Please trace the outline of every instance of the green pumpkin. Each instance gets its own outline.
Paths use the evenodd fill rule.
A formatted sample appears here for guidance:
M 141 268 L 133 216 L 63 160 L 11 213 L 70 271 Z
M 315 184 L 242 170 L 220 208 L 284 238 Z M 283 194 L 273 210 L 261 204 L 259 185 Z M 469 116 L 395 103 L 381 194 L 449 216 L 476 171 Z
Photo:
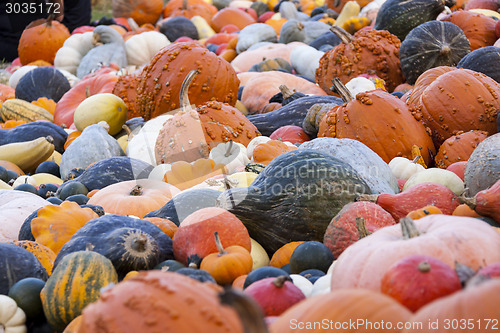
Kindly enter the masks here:
M 357 196 L 364 193 L 371 193 L 369 186 L 350 165 L 328 154 L 311 150 L 294 150 L 281 155 L 272 160 L 248 188 L 236 188 L 223 192 L 218 200 L 218 206 L 227 210 L 234 214 L 244 223 L 253 239 L 263 246 L 267 253 L 271 255 L 282 246 L 292 241 L 309 240 L 322 241 L 326 229 L 330 221 L 342 208 L 346 204 L 354 201 Z
M 334 260 L 334 256 L 330 249 L 327 246 L 320 242 L 314 241 L 309 241 L 301 244 L 295 249 L 290 258 L 290 270 L 292 274 L 298 274 L 306 270 L 313 269 L 317 269 L 326 273 L 328 269 Z
M 53 100 L 57 103 L 61 98 L 71 87 L 69 82 L 63 74 L 58 70 L 52 67 L 47 67 L 39 67 L 32 70 L 25 74 L 19 81 L 15 89 L 15 94 L 16 98 L 31 102 L 36 100 L 41 97 L 45 97 Z
M 102 288 L 118 283 L 118 279 L 117 274 L 110 260 L 98 253 L 91 251 L 77 251 L 65 256 L 54 270 L 51 276 L 46 283 L 40 294 L 44 312 L 48 322 L 56 330 L 61 331 L 75 318 L 80 315 L 84 307 L 98 299 Z
M 11 287 L 9 291 L 8 296 L 15 300 L 17 304 L 24 312 L 28 320 L 32 320 L 43 316 L 43 308 L 40 296 L 41 291 L 45 285 L 45 281 L 37 278 L 25 278 L 17 282 Z

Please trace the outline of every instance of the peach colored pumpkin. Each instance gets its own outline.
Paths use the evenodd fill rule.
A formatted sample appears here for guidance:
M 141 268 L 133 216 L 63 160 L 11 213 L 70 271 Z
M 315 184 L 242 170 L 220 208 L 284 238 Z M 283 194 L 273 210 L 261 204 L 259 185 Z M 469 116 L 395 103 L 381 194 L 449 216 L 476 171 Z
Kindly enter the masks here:
M 291 42 L 293 43 L 283 44 L 279 43 L 267 44 L 255 49 L 245 51 L 240 54 L 233 59 L 231 63 L 236 72 L 247 72 L 253 65 L 258 63 L 266 59 L 277 58 L 282 58 L 290 63 L 290 55 L 292 50 L 297 47 L 305 44 L 301 42 Z

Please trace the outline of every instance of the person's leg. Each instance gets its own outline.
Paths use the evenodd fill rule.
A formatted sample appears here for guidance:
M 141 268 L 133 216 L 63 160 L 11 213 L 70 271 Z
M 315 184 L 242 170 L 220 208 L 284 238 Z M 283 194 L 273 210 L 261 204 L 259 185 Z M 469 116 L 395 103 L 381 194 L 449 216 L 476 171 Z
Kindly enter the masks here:
M 8 62 L 12 62 L 14 59 L 18 57 L 18 40 L 0 36 L 0 61 Z

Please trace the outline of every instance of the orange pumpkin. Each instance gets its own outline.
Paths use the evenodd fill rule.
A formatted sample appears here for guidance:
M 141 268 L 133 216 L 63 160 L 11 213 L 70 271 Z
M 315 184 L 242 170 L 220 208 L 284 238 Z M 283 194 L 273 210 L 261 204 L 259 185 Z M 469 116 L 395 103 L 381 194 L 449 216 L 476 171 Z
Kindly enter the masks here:
M 232 286 L 232 288 L 240 290 L 243 290 L 245 280 L 248 275 L 246 274 L 238 277 L 234 280 L 231 286 Z
M 127 115 L 127 119 L 141 116 L 136 107 L 136 101 L 137 91 L 136 91 L 139 74 L 138 72 L 134 72 L 126 75 L 120 75 L 111 92 L 116 95 L 122 99 L 127 106 L 128 110 Z
M 46 97 L 41 97 L 34 101 L 30 102 L 35 105 L 39 106 L 50 112 L 53 116 L 54 115 L 56 106 L 56 102 L 53 100 Z
M 15 98 L 15 90 L 11 87 L 7 85 L 3 84 L 0 84 L 0 103 L 6 101 L 4 100 Z
M 217 175 L 227 174 L 227 168 L 222 164 L 216 164 L 212 159 L 199 159 L 192 163 L 193 164 L 183 161 L 175 162 L 171 164 L 171 170 L 166 172 L 163 179 L 165 182 L 174 186 L 181 190 L 188 189 L 196 185 L 201 183 L 205 180 Z
M 147 24 L 144 24 L 139 28 L 138 29 L 126 32 L 122 37 L 123 37 L 124 41 L 126 41 L 133 36 L 136 35 L 140 34 L 144 32 L 152 31 L 156 31 L 156 29 L 154 25 L 150 23 L 145 23 Z
M 52 64 L 44 60 L 38 60 L 31 62 L 26 65 L 29 65 L 41 67 L 48 66 L 52 66 Z
M 232 284 L 237 277 L 248 274 L 252 269 L 253 261 L 249 251 L 243 247 L 235 245 L 224 248 L 221 243 L 217 232 L 215 232 L 215 242 L 218 252 L 216 253 L 212 253 L 203 258 L 200 269 L 205 270 L 211 274 L 218 284 L 223 285 L 227 285 Z
M 254 162 L 266 165 L 270 163 L 276 157 L 289 151 L 295 150 L 298 148 L 295 146 L 286 144 L 279 140 L 271 140 L 265 143 L 262 143 L 256 146 L 253 152 L 253 156 L 252 157 Z
M 74 233 L 90 220 L 99 217 L 91 208 L 82 208 L 77 203 L 69 201 L 65 201 L 59 205 L 47 205 L 39 210 L 36 217 L 31 222 L 31 230 L 34 237 L 37 242 L 50 248 L 53 252 L 57 254 L 65 243 L 71 238 Z
M 80 131 L 74 131 L 70 133 L 67 138 L 64 145 L 64 149 L 66 150 L 73 141 L 80 136 L 82 132 Z
M 244 11 L 237 8 L 227 7 L 217 12 L 211 19 L 211 25 L 214 30 L 218 32 L 225 26 L 231 24 L 235 25 L 241 30 L 245 27 L 251 24 L 256 23 L 256 20 L 249 14 Z
M 435 158 L 435 163 L 438 168 L 446 168 L 456 162 L 467 161 L 472 153 L 479 143 L 483 141 L 488 135 L 488 133 L 483 131 L 470 131 L 465 133 L 460 133 L 445 140 L 443 144 L 439 148 L 439 150 Z
M 221 305 L 218 294 L 221 292 L 221 288 L 214 284 L 199 282 L 189 277 L 172 272 L 163 272 L 156 270 L 139 272 L 134 278 L 122 282 L 102 293 L 100 299 L 86 307 L 82 314 L 82 322 L 78 333 L 133 332 L 181 332 L 185 333 L 204 332 L 220 332 L 243 333 L 244 328 L 237 314 L 233 308 Z
M 290 262 L 290 258 L 293 252 L 297 246 L 305 242 L 303 241 L 293 241 L 295 242 L 290 242 L 284 245 L 276 251 L 275 252 L 272 257 L 270 261 L 269 266 L 280 268 L 284 266 Z
M 451 13 L 440 20 L 450 22 L 456 25 L 462 29 L 470 43 L 471 52 L 479 48 L 493 45 L 497 39 L 495 31 L 496 20 L 488 16 L 466 10 L 462 10 Z
M 88 204 L 98 205 L 102 207 L 106 213 L 112 214 L 129 215 L 133 215 L 141 218 L 151 211 L 159 209 L 164 205 L 176 194 L 180 192 L 179 189 L 172 185 L 147 179 L 139 179 L 137 180 L 124 181 L 109 185 L 100 190 L 89 199 Z
M 157 226 L 165 233 L 171 238 L 173 238 L 176 231 L 177 231 L 178 227 L 176 224 L 168 219 L 164 218 L 154 217 L 146 217 L 142 219 L 149 221 Z
M 10 161 L 0 160 L 0 165 L 8 170 L 14 171 L 15 172 L 19 175 L 23 175 L 25 174 L 18 166 L 11 162 Z
M 481 216 L 477 213 L 466 204 L 460 204 L 460 205 L 456 207 L 452 214 L 452 215 L 456 216 L 475 217 L 479 217 Z
M 13 128 L 20 125 L 26 124 L 26 122 L 21 120 L 9 120 L 4 123 L 0 123 L 0 128 L 2 129 L 6 129 Z
M 168 1 L 163 9 L 163 17 L 165 18 L 177 16 L 183 16 L 190 19 L 194 16 L 200 16 L 210 23 L 213 16 L 217 11 L 216 7 L 202 0 L 172 0 Z
M 81 324 L 82 316 L 80 315 L 76 317 L 66 326 L 66 327 L 62 333 L 77 333 Z
M 155 24 L 159 18 L 162 12 L 163 6 L 163 0 L 150 0 L 146 1 L 134 0 L 113 0 L 112 3 L 113 17 L 121 17 L 132 18 L 140 26 L 147 23 Z
M 434 214 L 443 214 L 443 212 L 437 207 L 430 205 L 418 209 L 410 212 L 409 212 L 407 216 L 408 217 L 414 220 L 416 220 L 429 215 Z
M 63 45 L 65 40 L 70 37 L 69 30 L 60 22 L 53 20 L 51 16 L 47 19 L 42 19 L 31 22 L 24 30 L 20 38 L 18 48 L 19 58 L 22 64 L 25 65 L 37 60 L 43 60 L 53 65 L 56 53 Z

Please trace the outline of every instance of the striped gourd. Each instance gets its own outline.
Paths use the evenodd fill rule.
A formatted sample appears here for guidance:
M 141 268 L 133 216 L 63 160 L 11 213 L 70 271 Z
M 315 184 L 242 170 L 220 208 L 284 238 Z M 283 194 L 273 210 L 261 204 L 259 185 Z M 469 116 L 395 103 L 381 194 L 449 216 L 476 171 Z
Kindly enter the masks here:
M 39 120 L 45 120 L 53 122 L 53 115 L 48 111 L 43 108 L 23 100 L 19 99 L 9 99 L 2 104 L 0 108 L 0 116 L 4 121 L 11 120 L 20 120 L 28 122 L 31 122 Z
M 110 260 L 98 253 L 91 251 L 79 251 L 66 255 L 56 267 L 41 292 L 41 298 L 45 315 L 49 324 L 57 330 L 61 331 L 75 318 L 80 315 L 84 307 L 98 299 L 102 288 L 112 283 L 117 283 L 118 279 L 117 274 Z

